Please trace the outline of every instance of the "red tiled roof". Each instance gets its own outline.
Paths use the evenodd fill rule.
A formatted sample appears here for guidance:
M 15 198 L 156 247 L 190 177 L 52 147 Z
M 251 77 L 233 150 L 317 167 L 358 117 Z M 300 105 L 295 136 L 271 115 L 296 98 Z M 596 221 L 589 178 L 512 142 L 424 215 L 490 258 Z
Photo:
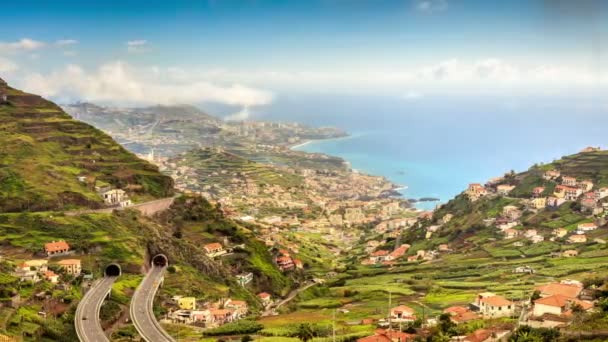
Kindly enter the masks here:
M 443 310 L 444 313 L 455 314 L 461 314 L 465 312 L 469 311 L 469 309 L 465 307 L 459 306 L 452 306 Z
M 389 251 L 385 250 L 379 250 L 372 253 L 372 256 L 385 256 L 389 254 Z
M 538 299 L 534 301 L 535 304 L 539 304 L 556 307 L 561 307 L 559 308 L 565 307 L 568 302 L 570 298 L 560 294 L 556 294 L 551 296 L 543 298 Z
M 579 295 L 582 290 L 582 287 L 575 285 L 556 283 L 553 283 L 545 285 L 536 287 L 536 290 L 540 291 L 541 295 L 545 295 L 549 296 L 559 294 L 565 296 L 569 298 L 575 298 Z
M 213 251 L 215 250 L 222 249 L 223 247 L 221 244 L 216 242 L 216 243 L 205 244 L 204 248 L 209 251 Z
M 474 312 L 468 311 L 463 313 L 462 313 L 455 316 L 451 317 L 452 320 L 458 323 L 462 323 L 474 320 L 479 318 L 479 315 Z
M 56 242 L 46 243 L 44 247 L 46 252 L 55 252 L 65 250 L 69 250 L 70 247 L 68 243 L 64 241 L 58 241 Z

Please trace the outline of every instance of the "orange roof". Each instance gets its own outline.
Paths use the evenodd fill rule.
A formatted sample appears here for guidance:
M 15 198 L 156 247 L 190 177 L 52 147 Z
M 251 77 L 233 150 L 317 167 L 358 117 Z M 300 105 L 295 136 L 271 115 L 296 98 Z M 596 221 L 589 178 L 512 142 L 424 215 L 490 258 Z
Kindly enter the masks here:
M 469 342 L 481 342 L 485 341 L 492 336 L 493 331 L 492 330 L 484 329 L 479 329 L 468 335 L 466 337 L 466 341 Z
M 55 252 L 65 250 L 69 250 L 70 247 L 68 243 L 64 241 L 59 241 L 55 242 L 47 243 L 44 246 L 46 252 Z
M 372 252 L 372 256 L 385 256 L 389 254 L 390 253 L 386 250 L 379 250 L 377 251 L 373 253 Z
M 479 316 L 476 312 L 468 311 L 461 314 L 451 317 L 452 320 L 459 323 L 462 323 L 474 320 L 479 318 Z
M 57 274 L 56 274 L 52 271 L 48 270 L 50 271 L 46 271 L 43 273 L 46 278 L 51 278 L 49 277 L 57 276 Z
M 238 300 L 231 300 L 228 305 L 233 306 L 242 307 L 246 307 L 247 305 L 248 304 L 244 301 Z
M 461 306 L 452 306 L 443 310 L 444 313 L 455 314 L 461 314 L 469 311 L 469 309 Z
M 60 265 L 66 266 L 67 265 L 76 265 L 74 264 L 80 265 L 81 263 L 82 262 L 78 259 L 66 259 L 56 262 Z
M 544 295 L 550 296 L 558 294 L 571 298 L 575 298 L 579 295 L 582 290 L 582 287 L 575 285 L 556 283 L 553 283 L 545 285 L 536 287 L 536 290 L 540 291 Z
M 213 243 L 207 244 L 203 247 L 208 250 L 213 250 L 222 249 L 223 247 L 221 244 L 216 242 L 217 243 Z
M 387 342 L 396 341 L 407 342 L 412 341 L 417 336 L 415 335 L 392 330 L 389 331 L 381 329 L 377 329 L 374 335 L 369 336 L 358 339 L 357 338 L 357 342 Z
M 259 292 L 258 297 L 259 297 L 263 299 L 269 298 L 272 296 L 268 293 L 264 292 L 260 293 Z
M 501 296 L 490 296 L 492 297 L 488 297 L 480 299 L 480 301 L 493 306 L 506 306 L 511 305 L 514 303 Z
M 538 299 L 533 302 L 536 304 L 540 304 L 549 306 L 560 307 L 565 307 L 568 302 L 570 298 L 560 294 L 556 294 L 551 296 L 543 298 Z
M 215 316 L 225 316 L 230 315 L 235 311 L 228 309 L 209 309 L 210 313 Z

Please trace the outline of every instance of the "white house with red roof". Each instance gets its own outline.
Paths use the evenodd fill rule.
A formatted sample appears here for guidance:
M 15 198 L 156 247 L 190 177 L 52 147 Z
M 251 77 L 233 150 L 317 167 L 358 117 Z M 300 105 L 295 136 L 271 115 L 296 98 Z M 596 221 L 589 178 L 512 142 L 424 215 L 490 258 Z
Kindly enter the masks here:
M 47 242 L 44 246 L 45 253 L 50 257 L 51 256 L 64 255 L 70 252 L 70 248 L 69 244 L 65 241 L 61 240 L 59 241 L 55 241 L 48 243 Z
M 206 244 L 203 248 L 207 256 L 211 258 L 215 257 L 220 256 L 227 253 L 224 249 L 221 243 L 215 242 L 216 243 L 212 243 Z
M 479 312 L 483 315 L 487 317 L 505 317 L 512 316 L 515 311 L 515 303 L 506 299 L 504 297 L 487 292 L 488 293 L 482 293 L 478 295 L 475 304 L 479 308 Z

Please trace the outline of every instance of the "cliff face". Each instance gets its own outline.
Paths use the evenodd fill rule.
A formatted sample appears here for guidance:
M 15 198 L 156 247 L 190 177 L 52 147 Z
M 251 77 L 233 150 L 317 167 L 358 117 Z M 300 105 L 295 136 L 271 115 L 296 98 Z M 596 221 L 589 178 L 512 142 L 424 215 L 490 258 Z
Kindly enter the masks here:
M 140 159 L 120 146 L 109 136 L 87 124 L 74 120 L 57 105 L 36 95 L 26 93 L 10 87 L 0 80 L 0 211 L 26 211 L 59 210 L 78 207 L 97 208 L 103 205 L 102 199 L 96 191 L 95 186 L 102 185 L 126 190 L 131 195 L 144 200 L 169 196 L 173 193 L 173 182 L 169 177 L 162 175 L 154 165 Z

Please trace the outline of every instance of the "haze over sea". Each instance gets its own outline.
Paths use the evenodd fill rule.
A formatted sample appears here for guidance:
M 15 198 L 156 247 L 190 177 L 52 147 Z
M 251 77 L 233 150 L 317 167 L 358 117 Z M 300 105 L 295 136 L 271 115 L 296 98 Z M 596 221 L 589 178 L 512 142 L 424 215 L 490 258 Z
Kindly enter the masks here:
M 608 109 L 597 104 L 597 98 L 564 98 L 560 100 L 539 97 L 514 99 L 505 97 L 459 98 L 406 97 L 402 98 L 326 96 L 306 96 L 280 97 L 273 106 L 255 113 L 254 119 L 296 121 L 319 126 L 329 125 L 344 129 L 351 133 L 350 138 L 311 142 L 296 149 L 311 152 L 320 152 L 342 157 L 351 163 L 353 168 L 366 173 L 385 176 L 394 182 L 408 187 L 401 192 L 408 198 L 435 197 L 445 202 L 463 190 L 472 182 L 482 182 L 511 170 L 523 171 L 536 162 L 549 162 L 562 156 L 574 153 L 589 145 L 608 145 Z M 439 202 L 421 202 L 416 205 L 422 209 L 432 209 Z

